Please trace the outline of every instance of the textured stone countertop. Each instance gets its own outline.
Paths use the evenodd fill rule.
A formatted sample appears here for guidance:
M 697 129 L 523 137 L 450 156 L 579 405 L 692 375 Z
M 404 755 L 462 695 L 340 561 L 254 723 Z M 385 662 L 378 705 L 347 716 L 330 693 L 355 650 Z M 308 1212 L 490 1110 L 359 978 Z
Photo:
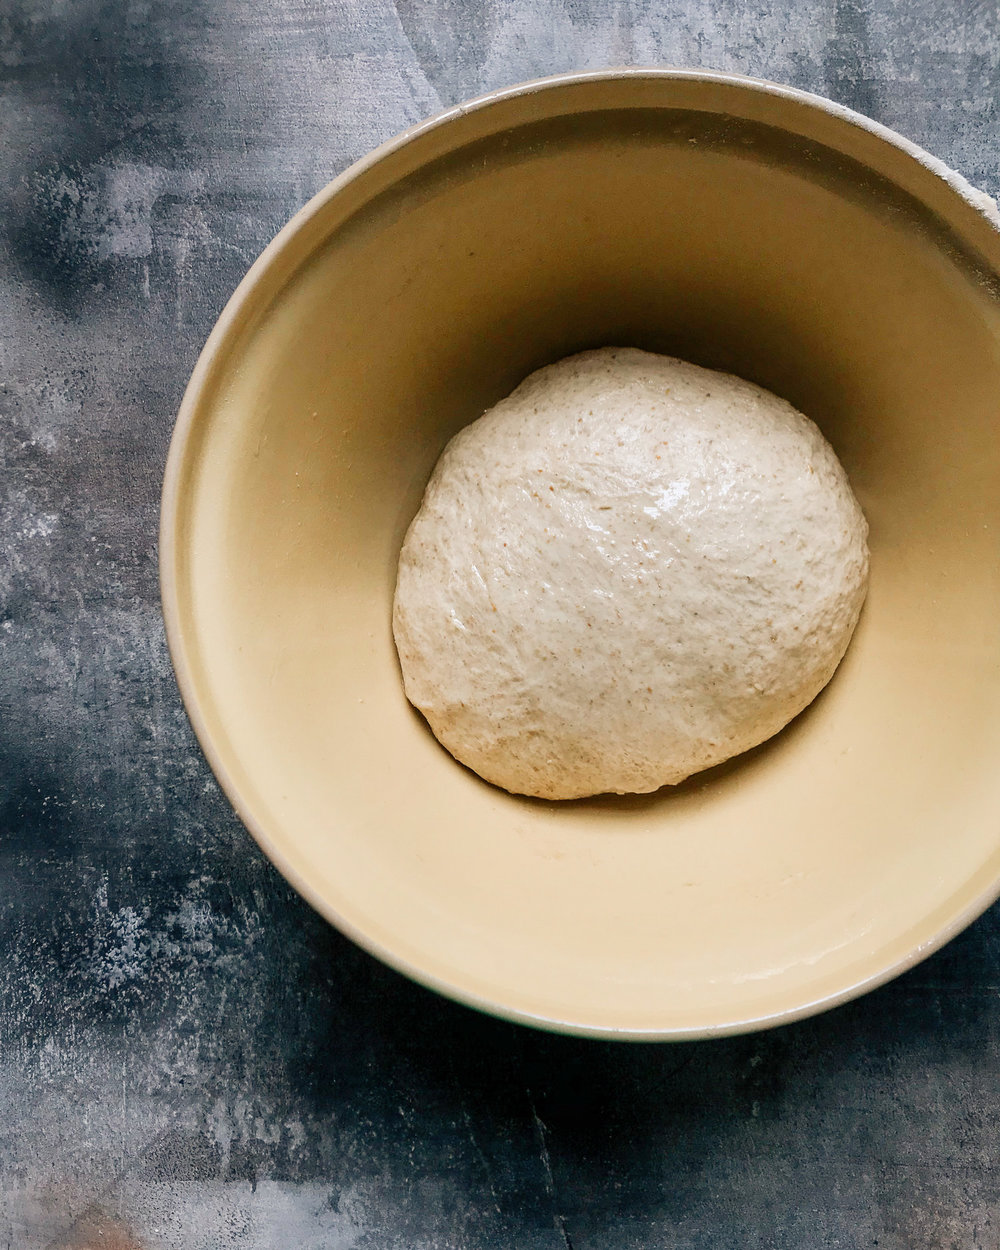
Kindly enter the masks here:
M 902 131 L 994 195 L 1000 188 L 1000 23 L 993 3 L 916 0 L 334 0 L 3 0 L 0 24 L 0 1250 L 494 1250 L 806 1250 L 823 1247 L 941 1250 L 1000 1246 L 1000 914 L 994 909 L 941 953 L 878 993 L 824 1016 L 758 1036 L 676 1046 L 606 1044 L 549 1036 L 485 1018 L 419 989 L 360 952 L 309 910 L 262 857 L 221 796 L 189 729 L 170 670 L 157 598 L 157 496 L 174 413 L 199 348 L 234 285 L 279 226 L 331 177 L 382 139 L 471 93 L 551 72 L 616 63 L 663 63 L 740 70 L 832 96 Z

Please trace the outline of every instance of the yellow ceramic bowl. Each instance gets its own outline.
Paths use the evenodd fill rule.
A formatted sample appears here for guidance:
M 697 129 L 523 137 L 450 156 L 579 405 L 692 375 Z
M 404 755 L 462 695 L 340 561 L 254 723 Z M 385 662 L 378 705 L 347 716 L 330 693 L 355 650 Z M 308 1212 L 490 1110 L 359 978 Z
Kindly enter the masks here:
M 762 82 L 703 72 L 627 70 L 573 75 L 501 91 L 417 126 L 356 165 L 310 202 L 257 261 L 217 324 L 186 392 L 169 458 L 162 514 L 162 585 L 169 640 L 185 702 L 212 767 L 262 849 L 317 909 L 367 949 L 428 986 L 499 1015 L 569 1032 L 628 1038 L 688 1038 L 758 1028 L 815 1012 L 881 983 L 936 948 L 983 910 L 1000 891 L 1000 240 L 987 199 L 903 139 L 826 101 Z M 818 422 L 841 456 L 871 523 L 871 595 L 850 652 L 827 692 L 783 734 L 749 755 L 654 796 L 554 804 L 508 796 L 463 769 L 435 741 L 403 696 L 389 622 L 398 546 L 445 440 L 540 365 L 585 347 L 630 344 L 734 371 L 786 397 Z

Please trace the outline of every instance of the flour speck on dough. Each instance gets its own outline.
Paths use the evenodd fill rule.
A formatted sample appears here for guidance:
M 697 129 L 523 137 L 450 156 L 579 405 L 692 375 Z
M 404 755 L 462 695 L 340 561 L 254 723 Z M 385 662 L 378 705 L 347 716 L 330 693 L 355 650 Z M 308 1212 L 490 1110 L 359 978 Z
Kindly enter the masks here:
M 775 395 L 738 378 L 635 349 L 607 348 L 575 355 L 540 370 L 447 444 L 401 548 L 392 623 L 407 696 L 448 751 L 484 778 L 513 792 L 560 800 L 605 792 L 648 792 L 721 762 L 770 738 L 803 709 L 829 681 L 849 644 L 867 590 L 867 524 L 836 455 L 813 423 Z

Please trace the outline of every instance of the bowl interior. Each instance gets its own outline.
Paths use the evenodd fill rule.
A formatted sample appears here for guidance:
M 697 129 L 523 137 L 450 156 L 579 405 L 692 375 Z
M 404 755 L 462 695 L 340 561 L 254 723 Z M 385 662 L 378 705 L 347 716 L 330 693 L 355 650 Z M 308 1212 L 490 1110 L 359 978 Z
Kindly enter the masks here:
M 850 994 L 942 939 L 988 902 L 1000 877 L 1000 640 L 995 619 L 1000 579 L 1000 316 L 990 272 L 998 251 L 990 226 L 935 174 L 885 139 L 794 95 L 722 78 L 666 75 L 589 77 L 504 96 L 419 132 L 314 202 L 257 267 L 217 331 L 186 401 L 165 494 L 164 588 L 171 641 L 186 699 L 216 772 L 266 850 L 318 907 L 371 949 L 430 984 L 503 1013 L 582 1031 L 676 1037 L 752 1027 Z M 403 696 L 389 622 L 397 549 L 443 443 L 533 369 L 577 349 L 614 344 L 664 351 L 741 374 L 783 395 L 818 422 L 840 455 L 871 524 L 871 592 L 853 645 L 829 688 L 787 731 L 749 755 L 652 796 L 553 804 L 514 797 L 484 784 L 440 748 Z

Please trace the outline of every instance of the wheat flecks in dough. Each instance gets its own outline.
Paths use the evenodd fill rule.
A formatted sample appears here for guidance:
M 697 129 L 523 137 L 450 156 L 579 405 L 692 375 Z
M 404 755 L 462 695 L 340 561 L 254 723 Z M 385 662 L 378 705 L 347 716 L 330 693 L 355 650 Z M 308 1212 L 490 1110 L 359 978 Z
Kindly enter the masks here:
M 783 400 L 747 382 L 677 360 L 632 349 L 601 349 L 566 358 L 529 376 L 514 392 L 451 440 L 436 467 L 402 546 L 392 622 L 407 695 L 448 751 L 487 780 L 511 791 L 554 799 L 608 792 L 647 792 L 710 767 L 771 737 L 808 704 L 830 679 L 849 643 L 864 599 L 868 575 L 867 524 L 837 457 L 814 424 Z

